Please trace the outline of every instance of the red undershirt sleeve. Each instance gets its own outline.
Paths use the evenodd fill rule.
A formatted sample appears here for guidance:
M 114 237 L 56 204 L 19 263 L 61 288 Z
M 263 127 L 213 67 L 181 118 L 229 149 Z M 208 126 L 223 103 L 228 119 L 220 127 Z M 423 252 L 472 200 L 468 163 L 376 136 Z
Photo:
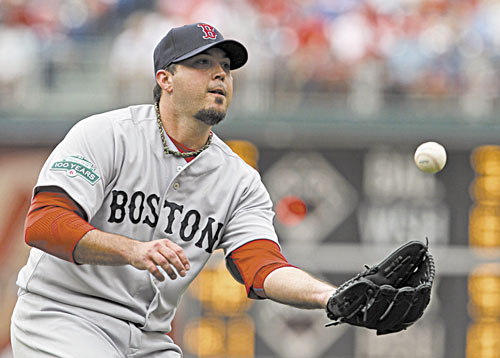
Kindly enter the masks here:
M 95 229 L 91 224 L 78 215 L 79 209 L 70 197 L 63 193 L 45 192 L 39 192 L 33 199 L 26 218 L 25 225 L 25 240 L 27 244 L 67 261 L 74 263 L 73 252 L 79 240 L 89 231 Z
M 278 244 L 270 240 L 261 239 L 252 241 L 238 248 L 231 253 L 227 259 L 226 263 L 229 270 L 232 274 L 239 282 L 244 284 L 249 298 L 258 299 L 262 299 L 267 298 L 263 288 L 264 282 L 268 275 L 275 270 L 282 267 L 295 267 L 289 263 L 281 253 Z

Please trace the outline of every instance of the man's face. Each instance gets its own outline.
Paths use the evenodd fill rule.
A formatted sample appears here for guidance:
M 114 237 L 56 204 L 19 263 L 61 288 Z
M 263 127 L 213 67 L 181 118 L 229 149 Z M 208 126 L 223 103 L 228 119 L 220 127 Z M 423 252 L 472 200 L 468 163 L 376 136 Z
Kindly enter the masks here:
M 172 78 L 174 101 L 177 110 L 192 116 L 209 125 L 215 125 L 223 119 L 226 113 L 232 98 L 233 86 L 233 80 L 230 71 L 230 61 L 223 50 L 216 48 L 211 49 L 178 63 L 177 70 Z

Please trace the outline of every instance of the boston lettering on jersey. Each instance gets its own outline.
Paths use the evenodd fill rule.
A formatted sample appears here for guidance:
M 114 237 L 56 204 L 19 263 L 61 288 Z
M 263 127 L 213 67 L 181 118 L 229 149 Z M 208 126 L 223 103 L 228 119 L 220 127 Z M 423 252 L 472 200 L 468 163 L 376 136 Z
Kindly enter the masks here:
M 224 225 L 223 223 L 217 223 L 214 218 L 208 217 L 205 226 L 201 225 L 202 219 L 201 215 L 196 209 L 189 210 L 184 213 L 184 206 L 176 203 L 165 200 L 163 204 L 163 208 L 169 210 L 166 226 L 164 232 L 170 235 L 174 234 L 173 229 L 175 222 L 180 222 L 178 237 L 184 241 L 189 242 L 193 240 L 195 236 L 199 239 L 195 242 L 195 246 L 203 249 L 205 239 L 207 242 L 206 252 L 212 253 L 214 247 L 219 238 L 219 235 Z M 144 193 L 140 191 L 134 192 L 130 197 L 125 191 L 117 190 L 112 190 L 112 201 L 110 206 L 111 212 L 107 222 L 114 223 L 122 223 L 127 217 L 131 223 L 136 224 L 143 223 L 153 228 L 158 225 L 159 215 L 158 211 L 160 198 L 157 194 L 152 194 L 148 196 Z M 146 205 L 148 209 L 145 214 Z

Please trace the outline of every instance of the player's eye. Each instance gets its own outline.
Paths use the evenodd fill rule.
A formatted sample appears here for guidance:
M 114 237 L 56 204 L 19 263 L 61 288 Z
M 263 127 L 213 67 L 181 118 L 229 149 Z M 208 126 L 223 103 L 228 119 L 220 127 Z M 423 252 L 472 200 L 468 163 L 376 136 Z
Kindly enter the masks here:
M 209 58 L 203 57 L 196 57 L 194 58 L 188 59 L 185 63 L 185 65 L 189 66 L 189 67 L 201 69 L 205 69 L 209 68 L 212 64 L 212 63 Z

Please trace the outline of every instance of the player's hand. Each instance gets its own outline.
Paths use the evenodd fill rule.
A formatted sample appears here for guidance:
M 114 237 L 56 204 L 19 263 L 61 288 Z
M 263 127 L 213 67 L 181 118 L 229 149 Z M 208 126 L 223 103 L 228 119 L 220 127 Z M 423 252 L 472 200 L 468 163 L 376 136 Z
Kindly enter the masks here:
M 134 252 L 131 253 L 130 262 L 131 265 L 141 270 L 147 270 L 153 274 L 158 280 L 163 281 L 165 278 L 159 269 L 158 266 L 162 268 L 171 279 L 176 279 L 178 274 L 183 277 L 185 276 L 190 267 L 189 261 L 183 249 L 178 245 L 167 239 L 161 239 L 148 242 L 138 242 Z

